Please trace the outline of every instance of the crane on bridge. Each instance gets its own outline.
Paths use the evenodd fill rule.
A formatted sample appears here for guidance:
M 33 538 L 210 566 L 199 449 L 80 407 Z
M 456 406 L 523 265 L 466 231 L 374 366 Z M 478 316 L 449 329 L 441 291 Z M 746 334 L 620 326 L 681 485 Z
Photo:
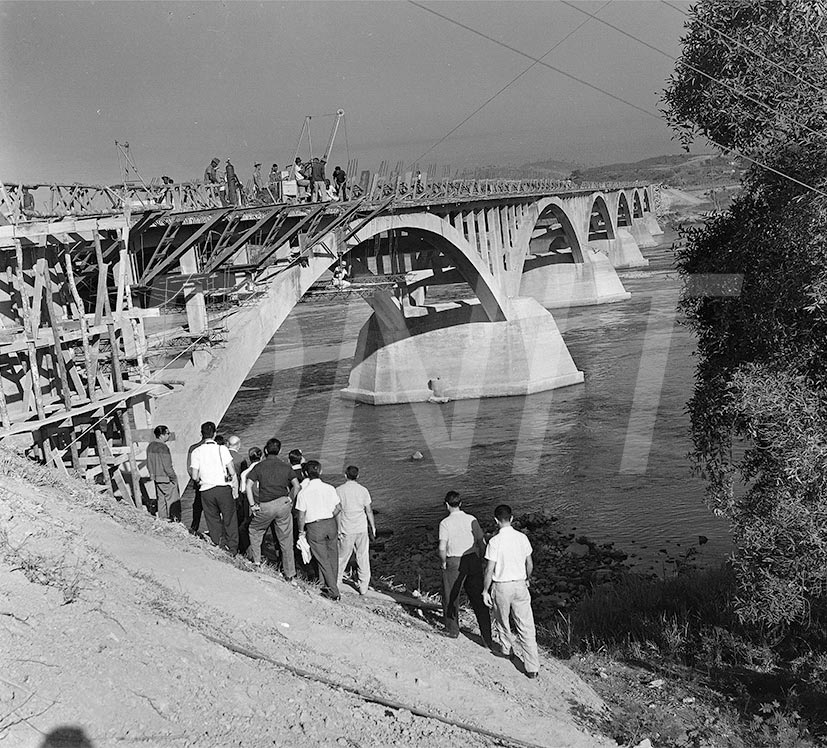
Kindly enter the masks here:
M 302 126 L 294 155 L 294 161 L 299 155 L 303 141 L 306 134 L 308 145 L 309 159 L 312 159 L 312 144 L 311 125 L 312 115 L 306 115 L 305 119 Z M 339 126 L 345 115 L 345 111 L 340 107 L 334 115 L 320 115 L 323 116 L 334 116 L 335 118 L 326 147 L 321 158 L 327 161 L 331 152 Z

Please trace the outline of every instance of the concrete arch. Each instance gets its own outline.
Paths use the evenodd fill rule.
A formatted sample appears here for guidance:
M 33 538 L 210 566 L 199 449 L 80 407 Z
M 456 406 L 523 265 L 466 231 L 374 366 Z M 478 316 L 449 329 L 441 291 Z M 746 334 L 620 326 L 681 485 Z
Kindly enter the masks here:
M 553 216 L 561 226 L 564 236 L 569 242 L 574 263 L 583 263 L 583 235 L 589 216 L 585 215 L 576 216 L 570 216 L 562 200 L 556 197 L 550 197 L 539 200 L 536 205 L 537 216 L 534 220 L 530 235 L 534 233 L 538 224 L 546 217 Z M 576 230 L 578 226 L 582 227 L 580 231 Z M 585 214 L 585 210 L 580 211 Z M 531 251 L 527 248 L 527 253 Z
M 639 192 L 636 188 L 633 193 L 632 218 L 643 218 L 643 208 Z
M 348 251 L 382 233 L 402 229 L 425 232 L 434 245 L 448 256 L 474 291 L 490 321 L 501 321 L 507 318 L 508 298 L 492 275 L 484 260 L 461 232 L 452 226 L 448 220 L 432 213 L 417 213 L 415 214 L 396 214 L 380 215 L 373 219 L 354 236 Z
M 621 227 L 628 228 L 632 226 L 632 216 L 626 196 L 623 192 L 619 193 L 617 212 L 616 225 L 619 229 Z
M 644 214 L 652 213 L 652 201 L 650 197 L 650 188 L 647 186 L 641 190 L 643 194 L 643 210 Z
M 589 220 L 589 231 L 588 238 L 590 242 L 595 239 L 614 240 L 616 236 L 614 222 L 604 196 L 597 192 L 593 197 L 592 207 Z M 594 236 L 595 232 L 594 230 L 595 218 L 599 218 L 605 226 L 605 236 Z

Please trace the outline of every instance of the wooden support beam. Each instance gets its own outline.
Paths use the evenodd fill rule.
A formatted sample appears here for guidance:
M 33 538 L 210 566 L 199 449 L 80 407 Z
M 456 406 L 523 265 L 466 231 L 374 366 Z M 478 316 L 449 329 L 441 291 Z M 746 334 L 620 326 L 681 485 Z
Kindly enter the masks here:
M 53 300 L 54 290 L 50 284 L 46 302 L 47 313 L 52 332 L 54 356 L 61 394 L 67 413 L 72 409 L 72 393 L 61 341 L 60 325 L 56 315 Z M 77 433 L 73 426 L 72 433 L 72 440 L 70 444 L 70 453 L 73 467 L 79 470 L 80 464 L 76 439 Z M 83 396 L 82 388 L 78 390 L 78 394 Z M 63 458 L 59 457 L 61 464 L 63 464 Z
M 230 211 L 221 211 L 210 220 L 201 225 L 189 238 L 158 262 L 157 266 L 146 268 L 139 281 L 139 285 L 148 285 L 156 277 L 179 260 L 181 256 L 199 241 L 207 232 L 211 230 L 221 221 L 225 219 L 230 215 Z
M 20 240 L 15 240 L 15 247 L 21 314 L 27 338 L 27 349 L 29 365 L 29 373 L 31 381 L 31 390 L 35 403 L 36 411 L 39 419 L 44 418 L 42 391 L 40 385 L 40 373 L 37 358 L 37 349 L 36 344 L 37 330 L 32 328 L 32 319 L 24 271 L 22 246 Z
M 277 206 L 268 212 L 251 227 L 244 231 L 238 239 L 225 249 L 217 252 L 207 260 L 207 261 L 201 272 L 209 273 L 213 271 L 226 261 L 233 257 L 249 239 L 271 221 L 275 224 L 279 224 L 283 223 L 283 217 L 287 212 L 284 206 Z M 282 221 L 277 220 L 282 217 Z
M 256 261 L 257 268 L 262 268 L 279 249 L 297 235 L 309 224 L 325 210 L 325 204 L 323 203 L 315 207 L 284 234 L 278 237 L 272 245 L 266 249 L 264 253 Z
M 67 252 L 64 256 L 67 282 L 74 304 L 75 314 L 80 324 L 82 346 L 86 368 L 87 381 L 86 386 L 90 400 L 95 400 L 95 366 L 89 338 L 88 327 L 83 302 L 79 294 L 75 280 L 71 255 Z

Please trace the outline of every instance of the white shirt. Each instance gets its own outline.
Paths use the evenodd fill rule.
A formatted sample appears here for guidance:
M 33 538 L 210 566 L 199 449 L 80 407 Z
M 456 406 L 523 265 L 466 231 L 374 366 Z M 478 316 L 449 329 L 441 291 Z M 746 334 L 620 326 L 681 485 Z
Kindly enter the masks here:
M 353 534 L 364 533 L 368 532 L 367 518 L 365 510 L 371 503 L 371 498 L 368 490 L 355 480 L 347 480 L 347 482 L 338 487 L 336 491 L 342 505 L 342 512 L 340 529 L 343 534 Z
M 201 491 L 205 491 L 218 486 L 232 486 L 232 482 L 226 479 L 226 468 L 233 465 L 232 457 L 226 446 L 218 444 L 210 438 L 191 452 L 190 465 L 193 470 L 198 470 L 198 479 Z
M 439 542 L 446 541 L 446 555 L 450 557 L 458 557 L 476 552 L 476 543 L 473 528 L 476 518 L 460 510 L 451 512 L 439 523 Z
M 305 523 L 308 524 L 320 520 L 333 518 L 335 509 L 340 503 L 339 497 L 334 487 L 317 478 L 308 481 L 307 485 L 300 490 L 296 502 L 296 510 L 305 512 Z
M 503 526 L 489 542 L 485 554 L 485 560 L 494 561 L 494 570 L 492 578 L 494 582 L 522 581 L 526 579 L 525 561 L 532 552 L 532 547 L 526 535 L 509 526 Z

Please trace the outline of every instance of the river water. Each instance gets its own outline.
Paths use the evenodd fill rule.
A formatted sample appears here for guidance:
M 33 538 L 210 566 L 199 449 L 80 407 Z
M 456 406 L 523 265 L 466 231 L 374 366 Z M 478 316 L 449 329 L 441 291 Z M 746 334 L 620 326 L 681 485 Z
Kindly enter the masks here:
M 675 306 L 679 285 L 670 247 L 676 236 L 666 231 L 658 247 L 643 251 L 651 263 L 647 269 L 619 272 L 631 299 L 621 303 L 552 311 L 576 365 L 586 374 L 584 384 L 529 396 L 460 401 L 439 405 L 425 403 L 376 407 L 350 402 L 338 394 L 346 386 L 359 329 L 370 314 L 370 307 L 359 299 L 336 303 L 315 301 L 299 304 L 268 345 L 233 402 L 221 426 L 222 433 L 238 433 L 245 450 L 276 434 L 287 450 L 299 446 L 306 456 L 321 459 L 326 478 L 337 485 L 347 464 L 360 465 L 362 479 L 373 495 L 378 527 L 394 530 L 396 537 L 434 527 L 443 514 L 442 498 L 448 489 L 460 490 L 468 510 L 487 519 L 497 503 L 508 502 L 518 511 L 547 510 L 559 517 L 561 528 L 627 549 L 642 565 L 660 569 L 666 556 L 680 556 L 703 536 L 709 539 L 699 550 L 701 563 L 719 561 L 731 548 L 726 525 L 703 504 L 703 483 L 693 473 L 687 455 L 691 448 L 685 404 L 692 391 L 694 338 L 676 319 Z M 425 456 L 421 461 L 410 460 L 417 449 Z

